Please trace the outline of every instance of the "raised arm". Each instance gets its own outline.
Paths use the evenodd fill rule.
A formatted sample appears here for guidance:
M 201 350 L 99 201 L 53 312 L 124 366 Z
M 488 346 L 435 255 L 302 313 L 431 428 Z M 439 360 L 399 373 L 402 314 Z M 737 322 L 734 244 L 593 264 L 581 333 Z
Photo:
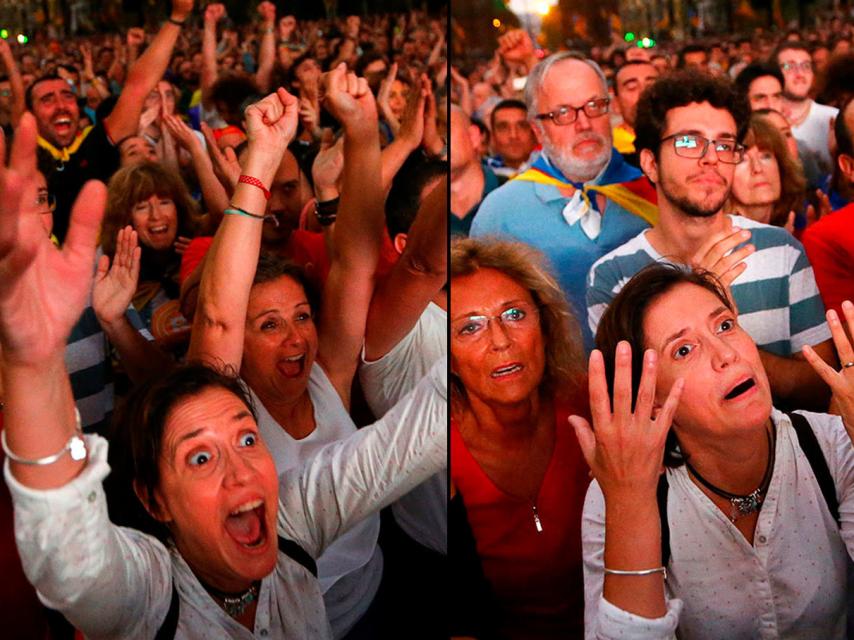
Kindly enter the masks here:
M 448 184 L 446 176 L 424 199 L 408 234 L 405 249 L 387 277 L 379 284 L 372 298 L 368 316 L 365 337 L 365 358 L 369 361 L 379 359 L 391 350 L 415 325 L 426 307 L 447 281 L 448 214 Z
M 854 363 L 854 352 L 850 336 L 854 335 L 854 304 L 847 300 L 840 305 L 845 318 L 844 326 L 836 310 L 829 310 L 826 315 L 836 352 L 842 365 L 838 371 L 827 363 L 827 358 L 817 353 L 813 347 L 805 346 L 802 352 L 806 360 L 832 391 L 832 398 L 830 412 L 840 415 L 850 438 L 854 443 Z
M 189 152 L 192 162 L 201 190 L 203 199 L 211 218 L 211 225 L 215 227 L 222 218 L 223 212 L 228 206 L 228 194 L 220 181 L 215 175 L 211 158 L 203 147 L 202 142 L 189 126 L 179 117 L 174 115 L 164 115 L 162 121 L 164 126 L 181 146 Z
M 11 92 L 11 123 L 13 127 L 17 127 L 21 117 L 26 109 L 25 102 L 25 92 L 22 77 L 11 50 L 10 46 L 6 40 L 0 40 L 0 57 L 3 61 L 9 79 Z
M 280 477 L 280 491 L 279 530 L 286 536 L 303 542 L 307 551 L 316 557 L 340 535 L 357 522 L 374 513 L 403 495 L 432 475 L 447 467 L 447 360 L 442 357 L 412 391 L 401 399 L 382 419 L 342 440 L 325 446 L 301 468 L 295 468 Z
M 244 212 L 224 216 L 206 258 L 194 320 L 188 359 L 208 361 L 231 366 L 239 370 L 242 358 L 243 342 L 249 296 L 259 256 L 263 218 L 267 204 L 263 190 L 251 184 L 237 183 L 231 202 L 232 210 Z M 243 174 L 260 180 L 267 190 L 270 186 L 289 142 L 293 139 L 297 125 L 297 99 L 282 89 L 249 107 L 245 113 L 248 148 Z
M 137 287 L 140 265 L 141 250 L 138 245 L 136 232 L 129 226 L 119 231 L 112 266 L 108 256 L 102 255 L 98 262 L 92 297 L 92 303 L 97 319 L 111 343 L 117 350 L 122 363 L 133 383 L 141 383 L 151 376 L 167 371 L 173 364 L 170 358 L 159 349 L 154 342 L 145 339 L 127 318 L 127 311 Z
M 642 374 L 635 409 L 632 413 L 631 348 L 627 342 L 620 342 L 617 347 L 612 412 L 602 352 L 595 350 L 591 353 L 589 364 L 590 407 L 595 429 L 581 416 L 571 416 L 570 421 L 576 432 L 583 454 L 604 496 L 605 508 L 604 573 L 603 598 L 618 609 L 647 618 L 662 618 L 666 613 L 663 573 L 657 571 L 649 574 L 617 575 L 608 571 L 646 571 L 661 568 L 661 535 L 656 495 L 656 490 L 663 463 L 664 445 L 682 388 L 681 378 L 675 383 L 656 418 L 651 418 L 655 394 L 657 358 L 653 349 L 645 353 Z
M 36 126 L 32 115 L 24 114 L 16 134 L 9 167 L 0 166 L 0 259 L 0 343 L 4 355 L 2 374 L 6 405 L 4 431 L 6 446 L 18 457 L 30 460 L 44 458 L 60 452 L 71 442 L 77 428 L 74 403 L 64 359 L 66 341 L 85 306 L 91 283 L 97 235 L 106 200 L 106 189 L 102 183 L 87 183 L 76 201 L 64 247 L 60 252 L 45 235 L 38 212 L 30 210 L 23 203 L 36 201 Z M 11 473 L 22 485 L 36 489 L 48 489 L 63 486 L 78 475 L 86 464 L 85 450 L 81 456 L 66 453 L 51 464 L 31 465 L 10 461 Z M 0 142 L 0 157 L 5 157 L 4 145 Z M 80 442 L 73 451 L 80 451 Z
M 275 29 L 276 7 L 272 2 L 265 0 L 258 5 L 258 12 L 261 17 L 261 39 L 259 53 L 258 68 L 255 75 L 256 83 L 262 94 L 270 90 L 271 75 L 273 70 L 276 54 L 276 40 Z
M 126 81 L 115 107 L 105 121 L 106 128 L 114 142 L 136 133 L 145 99 L 155 87 L 166 71 L 174 46 L 182 28 L 177 24 L 185 21 L 192 12 L 193 0 L 173 0 L 170 20 L 165 23 L 143 54 L 129 70 Z
M 206 7 L 204 16 L 202 40 L 202 57 L 203 61 L 200 82 L 203 106 L 210 110 L 213 106 L 210 95 L 211 89 L 216 81 L 218 73 L 218 65 L 216 53 L 217 44 L 216 33 L 218 21 L 226 16 L 225 6 L 220 3 L 212 3 Z
M 401 119 L 400 127 L 394 140 L 382 150 L 382 183 L 384 194 L 389 193 L 394 177 L 411 154 L 418 149 L 422 143 L 424 134 L 424 116 L 427 94 L 426 90 L 414 88 L 408 95 L 406 107 Z
M 381 163 L 376 105 L 366 80 L 346 71 L 346 66 L 342 64 L 323 76 L 325 106 L 344 127 L 344 160 L 342 192 L 331 255 L 329 275 L 324 290 L 320 317 L 318 359 L 345 404 L 349 408 L 350 384 L 355 373 L 364 336 L 366 318 L 374 286 L 374 277 L 384 230 L 383 199 L 381 183 Z

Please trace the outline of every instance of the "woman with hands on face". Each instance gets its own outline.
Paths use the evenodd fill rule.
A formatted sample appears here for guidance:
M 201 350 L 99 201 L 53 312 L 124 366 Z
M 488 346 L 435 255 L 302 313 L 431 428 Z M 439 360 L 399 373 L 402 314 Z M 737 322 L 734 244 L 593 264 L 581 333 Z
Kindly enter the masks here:
M 582 530 L 585 572 L 585 628 L 587 637 L 690 638 L 753 638 L 768 635 L 791 638 L 846 638 L 846 558 L 854 549 L 854 448 L 845 427 L 849 418 L 807 412 L 783 413 L 772 406 L 769 384 L 754 341 L 739 325 L 738 315 L 723 285 L 709 272 L 690 271 L 658 263 L 639 272 L 612 301 L 599 326 L 589 371 L 592 426 L 583 418 L 570 418 L 594 476 L 585 503 Z M 834 372 L 807 347 L 804 354 L 833 388 L 844 417 L 852 412 L 847 368 Z M 854 363 L 854 354 L 836 317 L 835 339 L 842 361 Z
M 7 167 L 0 167 L 0 343 L 4 356 L 0 369 L 7 404 L 2 444 L 7 456 L 5 476 L 15 503 L 16 538 L 25 573 L 43 597 L 88 638 L 179 638 L 332 638 L 313 561 L 339 536 L 443 467 L 447 453 L 446 396 L 442 362 L 383 420 L 354 437 L 321 449 L 305 464 L 280 475 L 259 433 L 253 403 L 240 380 L 198 364 L 182 367 L 136 388 L 118 422 L 123 426 L 110 444 L 98 436 L 82 436 L 63 360 L 66 339 L 87 301 L 99 227 L 107 192 L 98 182 L 85 185 L 78 199 L 62 251 L 50 242 L 37 215 L 26 215 L 20 203 L 35 175 L 35 123 L 25 114 Z M 107 451 L 113 448 L 119 462 L 112 467 L 138 509 L 133 528 L 113 525 L 108 518 L 102 482 L 108 474 Z M 99 265 L 99 279 L 123 290 L 136 271 L 132 232 L 124 230 L 112 271 L 105 273 L 106 261 Z M 285 110 L 277 95 L 251 114 L 270 131 L 255 138 L 272 146 L 289 131 L 288 121 L 277 126 Z M 112 308 L 114 296 L 105 295 L 105 308 Z M 251 206 L 251 196 L 234 204 Z

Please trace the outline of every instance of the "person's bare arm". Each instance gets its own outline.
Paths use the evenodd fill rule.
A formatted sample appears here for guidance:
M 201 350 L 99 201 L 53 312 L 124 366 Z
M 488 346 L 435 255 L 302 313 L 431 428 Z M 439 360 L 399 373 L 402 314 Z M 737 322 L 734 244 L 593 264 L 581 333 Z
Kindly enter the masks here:
M 342 399 L 345 407 L 349 407 L 350 387 L 355 373 L 364 336 L 367 313 L 373 292 L 375 271 L 378 262 L 384 227 L 383 198 L 381 183 L 381 162 L 376 104 L 365 79 L 346 72 L 346 66 L 342 64 L 324 75 L 325 105 L 344 128 L 344 160 L 342 194 L 334 234 L 329 274 L 323 293 L 323 306 L 320 319 L 318 359 Z
M 113 346 L 117 349 L 121 361 L 132 382 L 137 384 L 156 374 L 161 374 L 172 366 L 172 360 L 153 343 L 147 340 L 131 325 L 126 313 L 137 286 L 139 274 L 141 250 L 137 242 L 137 233 L 129 226 L 119 231 L 112 266 L 108 255 L 101 256 L 98 263 L 92 297 L 92 305 L 99 323 Z
M 162 27 L 142 56 L 137 60 L 129 70 L 127 80 L 113 110 L 105 120 L 105 125 L 112 139 L 117 141 L 136 133 L 145 99 L 156 86 L 166 70 L 176 41 L 181 30 L 180 26 L 167 21 Z M 184 21 L 192 12 L 193 0 L 173 0 L 170 17 L 177 21 Z
M 276 53 L 276 42 L 275 29 L 276 7 L 272 2 L 265 0 L 258 5 L 258 12 L 261 17 L 261 29 L 262 35 L 260 44 L 258 66 L 255 76 L 256 83 L 262 95 L 269 91 Z
M 25 92 L 22 77 L 11 50 L 10 46 L 6 40 L 0 40 L 0 58 L 2 58 L 10 82 L 11 100 L 11 115 L 10 120 L 13 127 L 17 127 L 21 117 L 26 110 L 25 101 Z
M 228 194 L 220 181 L 214 173 L 212 161 L 196 134 L 176 115 L 164 115 L 162 121 L 165 129 L 169 131 L 181 146 L 189 152 L 194 170 L 201 189 L 203 199 L 211 218 L 210 222 L 213 227 L 217 226 L 222 218 L 223 212 L 228 206 Z
M 213 106 L 210 95 L 211 89 L 216 81 L 218 73 L 218 65 L 216 53 L 217 42 L 216 37 L 217 22 L 226 16 L 225 6 L 221 3 L 213 3 L 206 6 L 204 17 L 202 39 L 202 68 L 200 81 L 202 104 L 209 111 Z
M 395 139 L 382 150 L 382 185 L 384 194 L 388 194 L 395 176 L 409 156 L 422 144 L 424 132 L 424 114 L 426 103 L 426 92 L 414 86 L 407 99 L 407 104 Z
M 675 382 L 660 412 L 652 419 L 657 369 L 657 353 L 647 349 L 635 408 L 632 412 L 631 349 L 628 343 L 622 341 L 617 347 L 613 393 L 613 414 L 607 385 L 603 355 L 598 349 L 592 352 L 589 362 L 589 383 L 590 405 L 594 429 L 584 417 L 574 415 L 569 418 L 587 462 L 604 495 L 605 509 L 604 574 L 603 597 L 612 604 L 630 613 L 651 619 L 663 617 L 667 613 L 663 571 L 644 575 L 618 575 L 607 573 L 607 569 L 621 571 L 645 571 L 662 567 L 660 527 L 656 491 L 663 463 L 664 445 L 683 386 L 682 378 Z
M 801 353 L 786 357 L 775 355 L 760 349 L 759 353 L 767 374 L 773 395 L 793 408 L 823 412 L 827 411 L 832 391 Z M 812 347 L 813 351 L 823 360 L 832 367 L 838 366 L 832 340 L 828 339 Z
M 194 319 L 188 359 L 207 361 L 240 369 L 249 296 L 259 256 L 263 220 L 255 216 L 263 216 L 267 204 L 263 191 L 256 186 L 238 182 L 231 201 L 232 206 L 255 215 L 225 215 L 206 258 L 206 265 L 202 276 Z M 248 149 L 243 173 L 258 179 L 269 189 L 288 144 L 294 137 L 297 125 L 297 99 L 282 88 L 246 109 L 245 118 L 247 127 Z
M 414 327 L 424 310 L 445 283 L 447 278 L 448 216 L 448 178 L 443 178 L 425 198 L 409 231 L 405 249 L 387 277 L 378 285 L 372 298 L 367 321 L 365 337 L 365 359 L 370 361 L 379 359 L 391 350 Z

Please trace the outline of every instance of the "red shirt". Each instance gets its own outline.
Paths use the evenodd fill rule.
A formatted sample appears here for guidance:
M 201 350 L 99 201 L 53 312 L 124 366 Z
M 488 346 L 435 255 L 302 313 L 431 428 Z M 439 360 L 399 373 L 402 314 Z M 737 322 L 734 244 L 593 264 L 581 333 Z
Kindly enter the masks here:
M 828 215 L 805 229 L 802 240 L 808 258 L 813 268 L 817 285 L 826 309 L 835 309 L 842 318 L 841 303 L 846 299 L 854 301 L 854 202 Z
M 586 401 L 580 400 L 573 403 L 555 402 L 556 436 L 554 450 L 536 501 L 537 512 L 542 526 L 541 533 L 536 530 L 532 504 L 526 500 L 508 495 L 494 485 L 475 460 L 465 445 L 455 421 L 451 420 L 451 475 L 454 486 L 461 493 L 484 572 L 503 608 L 499 630 L 511 638 L 582 638 L 584 602 L 580 527 L 583 505 L 590 477 L 574 431 L 567 421 L 568 416 L 574 414 L 589 415 Z

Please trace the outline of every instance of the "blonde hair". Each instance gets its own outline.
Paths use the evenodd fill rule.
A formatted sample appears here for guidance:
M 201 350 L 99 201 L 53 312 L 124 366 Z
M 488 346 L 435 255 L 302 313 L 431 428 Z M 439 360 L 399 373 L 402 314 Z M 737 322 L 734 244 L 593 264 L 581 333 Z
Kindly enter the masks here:
M 582 381 L 583 373 L 583 343 L 578 322 L 555 278 L 548 268 L 545 255 L 527 244 L 491 238 L 457 238 L 452 241 L 450 255 L 450 279 L 472 274 L 481 269 L 493 269 L 501 272 L 529 291 L 540 312 L 541 326 L 545 338 L 546 352 L 545 370 L 541 386 L 551 392 L 567 396 L 574 395 Z M 465 387 L 458 375 L 450 373 L 452 403 L 462 408 L 468 405 Z

